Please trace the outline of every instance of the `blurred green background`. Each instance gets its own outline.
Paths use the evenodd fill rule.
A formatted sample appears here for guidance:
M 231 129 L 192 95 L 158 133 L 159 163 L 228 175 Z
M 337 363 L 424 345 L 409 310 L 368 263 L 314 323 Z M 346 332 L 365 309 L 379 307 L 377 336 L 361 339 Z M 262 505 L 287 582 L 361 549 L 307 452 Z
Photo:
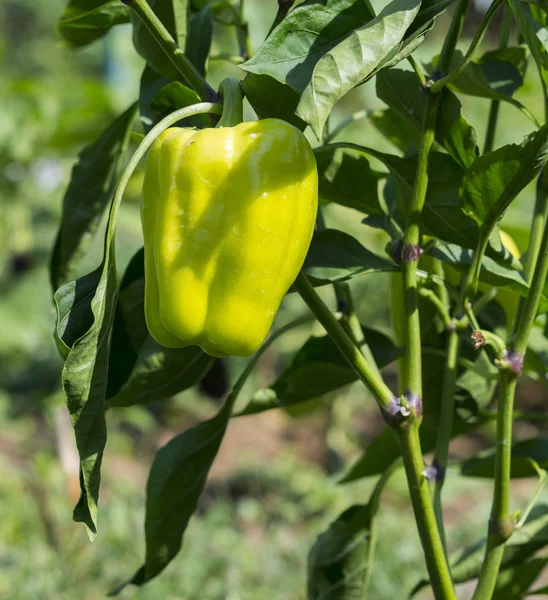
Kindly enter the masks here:
M 60 215 L 61 200 L 77 153 L 136 98 L 143 62 L 132 49 L 130 28 L 120 26 L 95 45 L 74 53 L 62 46 L 54 27 L 64 7 L 64 0 L 3 0 L 0 6 L 0 528 L 0 599 L 12 600 L 91 599 L 103 597 L 108 590 L 131 575 L 143 559 L 144 484 L 153 453 L 175 433 L 215 413 L 219 401 L 194 389 L 160 405 L 113 410 L 109 415 L 109 438 L 104 464 L 99 537 L 90 545 L 83 527 L 71 522 L 72 508 L 77 497 L 77 464 L 71 428 L 59 388 L 61 364 L 51 336 L 55 317 L 46 267 Z M 383 428 L 379 412 L 358 384 L 337 395 L 317 401 L 299 414 L 269 413 L 232 422 L 198 511 L 186 535 L 182 553 L 157 580 L 141 589 L 124 590 L 122 597 L 198 600 L 296 600 L 305 598 L 306 553 L 317 536 L 345 507 L 367 499 L 372 482 L 336 485 L 337 476 Z M 379 516 L 379 539 L 370 598 L 383 600 L 401 598 L 423 573 L 423 562 L 401 472 L 389 483 Z M 446 514 L 451 548 L 475 539 L 485 526 L 490 502 L 490 484 L 448 475 Z M 380 274 L 353 283 L 362 323 L 389 333 L 388 280 Z M 141 243 L 138 203 L 141 173 L 137 173 L 124 202 L 117 235 L 120 272 Z M 310 332 L 301 329 L 268 352 L 249 389 L 268 385 Z M 383 235 L 361 225 L 362 215 L 349 209 L 327 207 L 327 225 L 347 229 L 368 246 L 380 251 L 386 242 Z M 259 47 L 277 8 L 275 0 L 246 0 L 253 49 Z M 498 143 L 517 141 L 533 127 L 517 110 L 502 106 Z M 374 93 L 374 82 L 352 92 L 336 109 L 335 122 L 352 111 L 381 106 Z M 523 247 L 533 197 L 529 189 L 507 217 L 507 228 Z M 347 138 L 392 152 L 396 151 L 364 120 L 351 128 Z M 494 432 L 488 429 L 472 437 L 454 440 L 453 456 L 467 456 L 489 445 Z M 463 98 L 465 114 L 484 139 L 488 101 Z M 531 383 L 522 387 L 518 407 L 533 408 L 548 399 L 546 388 Z M 541 102 L 533 68 L 519 98 L 541 118 Z M 425 63 L 437 52 L 447 21 L 444 16 L 417 55 Z M 300 299 L 292 296 L 286 300 L 277 320 L 283 323 L 306 310 Z M 536 482 L 521 480 L 514 487 L 515 508 L 524 505 Z M 237 74 L 237 67 L 214 61 L 209 78 L 215 86 L 224 76 Z M 81 269 L 82 274 L 98 264 L 102 241 L 100 236 Z M 531 437 L 538 430 L 530 423 L 516 425 L 517 438 Z M 228 377 L 233 380 L 244 362 L 226 361 Z M 216 45 L 233 43 L 231 32 L 219 35 Z M 467 31 L 473 31 L 479 19 L 472 14 Z M 458 593 L 466 599 L 471 588 L 463 587 Z M 394 372 L 387 372 L 388 381 L 394 383 Z M 332 302 L 331 292 L 324 290 L 325 298 Z

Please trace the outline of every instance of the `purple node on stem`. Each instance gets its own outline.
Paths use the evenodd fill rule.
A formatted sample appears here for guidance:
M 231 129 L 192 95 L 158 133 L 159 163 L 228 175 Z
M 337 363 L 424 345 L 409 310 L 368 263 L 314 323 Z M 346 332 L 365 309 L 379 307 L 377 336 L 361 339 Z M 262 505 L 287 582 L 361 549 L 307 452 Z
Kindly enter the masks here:
M 435 459 L 431 465 L 425 466 L 423 473 L 424 477 L 430 481 L 430 482 L 443 483 L 445 477 L 446 469 Z
M 505 350 L 504 352 L 503 359 L 508 367 L 514 374 L 519 375 L 523 372 L 524 359 L 524 354 L 511 350 Z
M 403 250 L 403 262 L 409 264 L 418 261 L 420 257 L 421 253 L 421 249 L 419 245 L 409 244 L 405 244 Z

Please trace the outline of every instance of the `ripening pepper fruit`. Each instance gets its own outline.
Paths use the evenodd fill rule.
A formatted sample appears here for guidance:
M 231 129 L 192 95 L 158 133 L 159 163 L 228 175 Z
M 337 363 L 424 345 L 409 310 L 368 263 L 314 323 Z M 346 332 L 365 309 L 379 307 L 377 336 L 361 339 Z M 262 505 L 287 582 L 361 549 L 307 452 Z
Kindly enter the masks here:
M 162 133 L 150 149 L 146 164 L 141 211 L 145 251 L 145 314 L 149 332 L 162 345 L 173 348 L 197 344 L 212 356 L 248 356 L 257 350 L 267 335 L 280 304 L 303 264 L 313 234 L 318 202 L 318 178 L 314 154 L 304 135 L 290 124 L 274 118 L 260 121 L 242 123 L 233 127 L 197 130 L 184 128 L 171 128 Z

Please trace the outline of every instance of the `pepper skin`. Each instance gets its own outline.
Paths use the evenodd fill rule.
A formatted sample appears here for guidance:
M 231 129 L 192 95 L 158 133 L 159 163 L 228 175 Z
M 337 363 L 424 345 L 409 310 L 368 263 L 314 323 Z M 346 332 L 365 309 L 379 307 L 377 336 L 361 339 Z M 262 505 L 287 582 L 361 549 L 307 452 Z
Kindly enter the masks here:
M 145 314 L 149 332 L 162 345 L 173 348 L 196 344 L 212 356 L 249 356 L 259 348 L 267 334 L 281 302 L 303 264 L 313 234 L 318 202 L 318 178 L 314 154 L 304 135 L 290 124 L 275 118 L 243 123 L 233 127 L 197 130 L 182 128 L 171 128 L 162 133 L 150 149 L 146 165 L 141 211 L 145 251 Z

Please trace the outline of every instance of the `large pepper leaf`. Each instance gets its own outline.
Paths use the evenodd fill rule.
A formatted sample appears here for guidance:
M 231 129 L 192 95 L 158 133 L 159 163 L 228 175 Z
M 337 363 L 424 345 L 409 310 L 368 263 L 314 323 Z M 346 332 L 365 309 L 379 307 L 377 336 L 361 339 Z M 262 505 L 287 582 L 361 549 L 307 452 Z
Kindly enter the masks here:
M 314 66 L 328 51 L 352 32 L 372 20 L 374 16 L 368 7 L 368 3 L 361 0 L 308 0 L 295 8 L 274 30 L 251 59 L 240 67 L 246 71 L 259 75 L 269 75 L 282 84 L 287 84 L 300 95 L 309 83 Z
M 323 152 L 317 155 L 317 162 L 319 181 L 319 198 L 358 210 L 367 214 L 383 214 L 387 211 L 379 204 L 378 183 L 385 175 L 373 170 L 370 166 L 369 162 L 364 156 L 347 152 L 342 149 L 335 149 L 329 152 Z
M 315 286 L 340 281 L 345 281 L 359 275 L 398 270 L 397 266 L 392 262 L 373 253 L 365 248 L 354 238 L 348 234 L 338 230 L 326 229 L 315 233 L 303 267 L 304 272 Z
M 117 299 L 118 289 L 114 243 L 116 223 L 122 193 L 115 195 L 111 206 L 105 235 L 104 256 L 101 265 L 92 273 L 76 281 L 65 285 L 56 292 L 57 320 L 55 339 L 67 357 L 62 371 L 62 387 L 74 429 L 80 462 L 80 478 L 81 496 L 74 510 L 73 519 L 85 523 L 91 540 L 97 534 L 97 510 L 101 475 L 100 471 L 106 439 L 105 404 L 111 333 Z M 92 285 L 96 281 L 98 286 L 93 292 Z
M 207 60 L 211 48 L 213 33 L 213 24 L 214 16 L 211 4 L 207 4 L 196 14 L 191 17 L 188 27 L 188 34 L 186 42 L 185 54 L 201 75 L 205 77 Z
M 63 200 L 63 215 L 52 256 L 50 267 L 51 286 L 56 289 L 68 281 L 74 274 L 74 269 L 89 247 L 106 208 L 111 201 L 126 158 L 132 128 L 136 114 L 137 105 L 134 104 L 111 124 L 97 139 L 80 153 L 78 161 L 73 168 L 69 185 Z
M 68 4 L 60 18 L 57 25 L 59 34 L 68 45 L 75 48 L 86 46 L 107 34 L 113 26 L 129 22 L 128 8 L 118 0 L 71 0 Z
M 102 264 L 95 272 L 63 287 L 55 295 L 58 312 L 56 338 L 61 339 L 64 333 L 60 331 L 61 324 L 66 323 L 64 340 L 68 340 L 65 332 L 69 331 L 75 336 L 80 335 L 73 343 L 68 352 L 62 372 L 62 387 L 75 432 L 76 443 L 80 460 L 80 478 L 81 496 L 74 510 L 73 520 L 85 523 L 91 540 L 95 537 L 97 530 L 97 510 L 100 482 L 100 471 L 104 449 L 106 444 L 105 399 L 110 336 L 117 294 L 116 269 L 113 253 L 108 252 Z M 98 284 L 93 294 L 89 290 L 89 281 L 94 279 Z M 76 311 L 77 328 L 71 326 L 73 307 Z M 77 293 L 80 283 L 87 290 L 84 297 Z M 78 304 L 69 305 L 68 298 L 73 298 Z
M 484 231 L 490 232 L 494 226 L 498 223 L 512 202 L 524 188 L 531 182 L 544 166 L 548 160 L 548 123 L 528 136 L 521 145 L 510 144 L 481 156 L 471 165 L 464 178 L 461 193 L 463 211 L 475 220 Z
M 297 114 L 310 125 L 317 137 L 321 138 L 324 126 L 333 107 L 347 92 L 364 81 L 376 70 L 390 59 L 399 46 L 420 8 L 420 0 L 394 0 L 384 8 L 380 14 L 366 24 L 352 32 L 324 55 L 315 66 L 310 80 L 304 90 L 297 109 Z

